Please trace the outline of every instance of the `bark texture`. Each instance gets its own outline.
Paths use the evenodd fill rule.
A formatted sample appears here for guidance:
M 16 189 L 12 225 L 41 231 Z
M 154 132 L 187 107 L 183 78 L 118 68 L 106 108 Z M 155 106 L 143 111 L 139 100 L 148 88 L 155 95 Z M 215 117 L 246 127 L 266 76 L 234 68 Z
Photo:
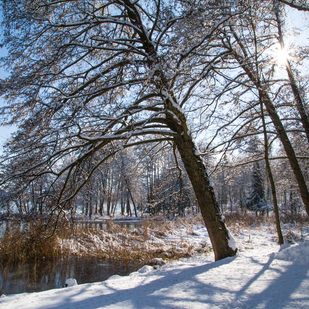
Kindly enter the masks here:
M 266 167 L 271 187 L 275 216 L 277 233 L 278 235 L 278 241 L 281 246 L 284 242 L 283 236 L 282 234 L 280 220 L 278 203 L 277 198 L 275 182 L 273 176 L 269 160 L 269 146 L 267 132 L 265 119 L 264 114 L 264 109 L 262 101 L 260 101 L 261 114 L 262 118 L 263 127 L 264 139 L 264 151 Z
M 193 187 L 203 218 L 211 240 L 215 256 L 215 260 L 219 260 L 236 254 L 237 250 L 230 247 L 229 240 L 229 234 L 224 222 L 221 212 L 212 187 L 210 184 L 208 175 L 202 159 L 195 154 L 195 147 L 192 140 L 188 136 L 185 138 L 177 137 L 175 140 L 177 147 Z
M 188 129 L 183 113 L 168 100 L 166 104 L 168 109 L 166 116 L 167 120 L 167 123 L 172 130 L 178 134 L 175 137 L 175 142 L 183 163 L 192 185 L 210 238 L 212 244 L 215 257 L 215 260 L 218 260 L 235 255 L 237 251 L 237 248 L 231 248 L 230 236 L 225 224 L 213 189 L 210 183 L 203 160 L 196 154 L 196 148 Z M 174 115 L 176 115 L 180 121 L 175 120 Z

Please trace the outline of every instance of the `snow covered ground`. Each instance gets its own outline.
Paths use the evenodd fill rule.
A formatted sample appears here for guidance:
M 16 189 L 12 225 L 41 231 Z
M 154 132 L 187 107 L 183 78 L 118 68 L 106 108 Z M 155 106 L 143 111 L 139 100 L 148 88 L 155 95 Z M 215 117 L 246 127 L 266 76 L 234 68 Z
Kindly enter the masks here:
M 238 308 L 309 308 L 309 239 L 308 228 L 291 234 L 301 233 L 303 240 L 298 243 L 286 245 L 281 248 L 277 245 L 273 227 L 265 226 L 248 228 L 234 227 L 233 231 L 239 250 L 236 257 L 213 262 L 213 255 L 201 255 L 166 264 L 162 266 L 146 266 L 128 276 L 114 276 L 103 282 L 81 285 L 35 293 L 26 293 L 6 296 L 0 298 L 0 308 L 11 309 L 62 308 L 137 308 Z M 206 230 L 196 225 L 193 237 L 203 239 L 208 239 Z

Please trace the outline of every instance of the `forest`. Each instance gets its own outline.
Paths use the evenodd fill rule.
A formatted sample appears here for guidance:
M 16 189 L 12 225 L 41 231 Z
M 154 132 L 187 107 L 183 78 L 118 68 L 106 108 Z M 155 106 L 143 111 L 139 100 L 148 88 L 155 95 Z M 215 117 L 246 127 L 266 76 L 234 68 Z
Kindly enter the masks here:
M 309 5 L 308 1 L 270 0 L 265 1 L 237 0 L 89 0 L 83 1 L 61 0 L 3 0 L 2 44 L 9 52 L 0 59 L 9 76 L 0 80 L 0 94 L 6 103 L 0 109 L 2 126 L 15 125 L 17 129 L 7 141 L 0 159 L 0 199 L 3 219 L 11 215 L 30 221 L 43 219 L 40 237 L 49 238 L 60 222 L 73 220 L 79 213 L 92 220 L 105 215 L 112 217 L 117 213 L 128 216 L 162 216 L 169 218 L 201 214 L 209 235 L 216 260 L 235 255 L 237 250 L 232 244 L 223 214 L 251 212 L 257 216 L 275 216 L 279 242 L 283 243 L 279 218 L 306 218 L 309 212 L 308 169 L 309 124 L 308 111 L 308 37 L 292 41 L 304 30 L 290 23 L 290 15 L 308 18 Z

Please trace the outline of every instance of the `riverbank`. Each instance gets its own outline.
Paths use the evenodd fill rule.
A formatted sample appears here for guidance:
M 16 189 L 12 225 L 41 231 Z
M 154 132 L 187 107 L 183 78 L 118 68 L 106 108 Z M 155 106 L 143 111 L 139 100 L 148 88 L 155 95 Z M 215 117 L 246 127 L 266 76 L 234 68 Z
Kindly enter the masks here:
M 197 252 L 206 252 L 210 248 L 205 239 L 201 239 L 196 235 L 188 241 L 188 235 L 193 234 L 192 225 L 198 225 L 201 229 L 205 229 L 202 218 L 198 216 L 194 218 L 181 218 L 172 220 L 156 219 L 125 220 L 125 218 L 114 220 L 103 220 L 91 221 L 77 220 L 73 222 L 65 222 L 58 225 L 54 232 L 52 225 L 48 231 L 44 227 L 44 221 L 36 221 L 24 224 L 17 221 L 14 226 L 13 222 L 0 241 L 0 258 L 3 263 L 10 264 L 18 262 L 30 262 L 44 260 L 51 260 L 59 258 L 78 257 L 91 257 L 123 262 L 138 261 L 145 264 L 153 258 L 176 259 L 182 257 L 187 257 Z
M 64 239 L 59 239 L 62 251 L 78 256 L 93 256 L 117 261 L 121 260 L 125 263 L 127 261 L 138 260 L 146 264 L 154 258 L 171 259 L 177 259 L 183 257 L 187 257 L 197 253 L 204 253 L 211 250 L 208 235 L 205 239 L 205 227 L 203 223 L 202 218 L 199 216 L 194 218 L 181 218 L 173 220 L 145 220 L 140 224 L 132 227 L 124 225 L 117 224 L 113 221 L 108 221 L 105 227 L 100 229 L 92 227 L 74 231 L 72 237 Z
M 73 276 L 81 283 L 88 283 L 106 279 L 114 274 L 125 275 L 138 269 L 143 265 L 156 263 L 154 259 L 159 258 L 161 262 L 173 260 L 199 253 L 210 251 L 210 246 L 207 242 L 208 237 L 204 238 L 205 230 L 201 217 L 188 219 L 184 218 L 170 221 L 162 220 L 146 220 L 137 222 L 130 220 L 110 220 L 93 222 L 81 221 L 74 225 L 74 229 L 66 228 L 70 231 L 61 231 L 42 246 L 38 245 L 29 246 L 31 240 L 23 233 L 21 239 L 19 226 L 10 230 L 1 243 L 2 256 L 7 252 L 13 257 L 17 257 L 17 262 L 2 263 L 0 270 L 0 293 L 12 294 L 26 292 L 35 292 L 64 286 L 66 278 Z M 202 233 L 200 235 L 192 230 L 193 225 L 198 226 Z M 25 256 L 30 252 L 34 258 L 29 260 Z M 46 253 L 54 257 L 48 259 L 43 255 Z
M 59 309 L 70 308 L 187 308 L 308 308 L 309 304 L 308 292 L 309 282 L 309 229 L 308 224 L 299 225 L 295 224 L 283 224 L 284 235 L 289 239 L 290 243 L 280 248 L 276 241 L 276 234 L 273 224 L 263 223 L 249 226 L 238 223 L 230 227 L 239 248 L 239 252 L 236 257 L 213 262 L 213 254 L 196 254 L 188 258 L 182 258 L 177 261 L 170 262 L 162 266 L 145 266 L 127 276 L 112 276 L 106 281 L 53 290 L 37 293 L 27 293 L 7 296 L 0 299 L 0 307 L 9 309 L 16 308 L 26 309 L 47 308 Z M 208 238 L 205 228 L 201 229 L 197 224 L 192 227 L 193 233 L 187 235 L 189 240 L 194 241 L 195 237 Z

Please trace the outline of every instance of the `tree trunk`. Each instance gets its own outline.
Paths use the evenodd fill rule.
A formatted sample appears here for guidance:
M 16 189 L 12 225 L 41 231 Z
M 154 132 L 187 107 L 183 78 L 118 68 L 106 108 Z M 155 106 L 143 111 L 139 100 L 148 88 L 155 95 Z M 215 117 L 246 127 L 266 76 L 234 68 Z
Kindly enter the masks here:
M 192 185 L 204 221 L 212 244 L 216 261 L 227 257 L 234 256 L 237 251 L 236 245 L 230 236 L 225 224 L 213 189 L 210 183 L 208 175 L 204 164 L 201 158 L 196 154 L 197 150 L 188 129 L 185 116 L 182 111 L 177 105 L 177 101 L 172 92 L 170 92 L 170 96 L 166 99 L 166 105 L 167 109 L 166 114 L 166 123 L 172 131 L 177 132 L 174 138 L 174 140 L 183 163 Z
M 108 216 L 112 213 L 110 211 L 111 209 L 111 193 L 112 192 L 108 191 L 107 204 L 107 214 Z
M 216 260 L 222 259 L 226 257 L 235 255 L 238 249 L 230 247 L 228 231 L 223 221 L 220 211 L 213 189 L 210 185 L 209 180 L 203 161 L 195 153 L 196 149 L 187 127 L 186 118 L 177 103 L 177 101 L 171 90 L 171 86 L 163 71 L 159 67 L 161 57 L 157 53 L 155 46 L 150 40 L 145 29 L 142 19 L 137 10 L 135 4 L 128 0 L 122 0 L 125 6 L 131 23 L 138 29 L 142 29 L 138 33 L 140 40 L 144 50 L 148 56 L 148 64 L 151 69 L 155 69 L 155 74 L 158 78 L 154 81 L 154 85 L 161 94 L 166 108 L 166 123 L 172 131 L 177 132 L 175 136 L 175 142 L 196 195 L 197 200 L 202 213 L 203 218 L 211 240 Z
M 127 216 L 130 216 L 131 218 L 132 214 L 130 203 L 129 194 L 127 194 L 127 199 L 126 210 Z
M 88 201 L 86 201 L 85 212 L 84 210 L 85 216 L 88 216 L 88 208 L 89 204 L 88 206 Z
M 230 237 L 222 217 L 213 189 L 210 184 L 208 175 L 202 159 L 195 154 L 196 148 L 189 134 L 184 136 L 178 136 L 174 139 L 186 170 L 193 187 L 203 218 L 211 240 L 215 256 L 215 260 L 219 260 L 236 254 L 237 250 L 236 248 L 231 248 L 229 241 Z
M 121 197 L 120 195 L 121 203 L 121 215 L 124 215 L 125 213 L 125 201 L 123 183 L 122 181 L 121 186 Z
M 133 204 L 134 209 L 135 217 L 137 217 L 137 212 L 136 205 L 134 200 L 130 189 L 129 182 L 125 173 L 124 166 L 123 158 L 121 157 L 122 162 L 121 173 L 123 179 L 125 183 L 128 193 L 129 197 L 130 197 Z
M 269 152 L 268 139 L 264 114 L 264 109 L 262 101 L 261 100 L 260 104 L 262 120 L 263 125 L 264 141 L 264 151 L 266 167 L 271 187 L 272 196 L 273 200 L 276 223 L 276 227 L 278 236 L 278 241 L 281 246 L 284 242 L 283 236 L 282 234 L 280 222 L 279 209 L 277 199 L 276 188 L 269 160 Z M 267 209 L 267 215 L 268 213 L 268 207 Z
M 247 75 L 259 91 L 259 96 L 262 101 L 275 128 L 277 132 L 279 138 L 283 146 L 296 179 L 298 184 L 302 200 L 305 206 L 307 214 L 309 215 L 309 194 L 306 182 L 299 164 L 294 150 L 279 116 L 273 103 L 267 92 L 261 84 L 261 81 L 259 80 L 257 72 L 255 72 L 249 64 L 247 64 L 245 59 L 238 55 L 235 51 L 231 50 L 234 54 L 235 58 L 246 73 Z M 238 42 L 241 47 L 242 44 L 237 36 L 236 32 L 233 32 L 235 38 Z
M 260 88 L 259 91 L 264 104 L 271 119 L 275 127 L 281 142 L 284 148 L 290 164 L 296 178 L 302 199 L 306 209 L 307 214 L 309 215 L 309 194 L 306 182 L 303 175 L 302 171 L 300 167 L 293 148 L 291 143 L 288 137 L 281 121 L 277 113 L 273 104 L 268 95 L 264 90 Z
M 104 208 L 104 196 L 102 197 L 101 195 L 100 197 L 99 204 L 100 202 L 99 207 L 99 213 L 102 217 L 103 216 Z
M 305 131 L 307 138 L 308 143 L 309 141 L 309 122 L 308 115 L 305 108 L 305 104 L 304 103 L 298 86 L 293 74 L 290 63 L 288 59 L 286 59 L 286 68 L 290 83 L 296 103 L 296 106 L 300 116 L 300 120 L 302 124 Z M 274 3 L 275 12 L 277 23 L 279 39 L 279 42 L 282 50 L 285 48 L 284 40 L 283 36 L 282 29 L 280 14 L 280 4 L 279 2 L 275 0 Z
M 98 214 L 98 198 L 96 198 L 95 201 L 95 214 Z

